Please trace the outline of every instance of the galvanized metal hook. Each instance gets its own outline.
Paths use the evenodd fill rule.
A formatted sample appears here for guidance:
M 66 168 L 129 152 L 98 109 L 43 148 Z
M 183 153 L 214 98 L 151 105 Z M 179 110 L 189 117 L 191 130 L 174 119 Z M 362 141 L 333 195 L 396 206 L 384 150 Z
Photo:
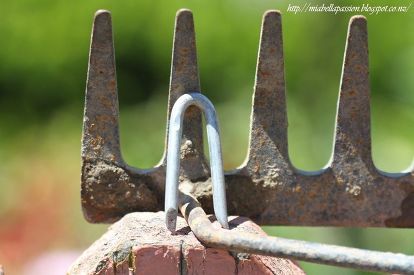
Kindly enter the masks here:
M 167 153 L 167 169 L 166 176 L 165 199 L 166 224 L 168 229 L 173 233 L 176 228 L 176 222 L 178 211 L 178 189 L 180 169 L 180 151 L 182 135 L 183 121 L 184 114 L 187 108 L 192 105 L 198 106 L 203 112 L 205 116 L 209 147 L 211 174 L 213 189 L 213 197 L 214 211 L 217 219 L 224 228 L 228 228 L 227 211 L 226 197 L 224 181 L 224 177 L 219 130 L 217 121 L 215 108 L 209 99 L 200 93 L 185 94 L 178 98 L 172 109 L 169 124 L 169 129 Z

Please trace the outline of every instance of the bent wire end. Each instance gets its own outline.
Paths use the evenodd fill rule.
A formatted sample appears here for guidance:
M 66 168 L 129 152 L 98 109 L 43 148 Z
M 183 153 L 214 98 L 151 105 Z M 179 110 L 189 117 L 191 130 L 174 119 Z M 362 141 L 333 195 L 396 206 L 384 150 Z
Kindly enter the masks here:
M 166 214 L 166 224 L 167 228 L 170 232 L 174 233 L 176 229 L 176 223 L 178 211 L 176 210 L 178 209 L 170 208 L 167 211 L 167 208 L 165 212 Z

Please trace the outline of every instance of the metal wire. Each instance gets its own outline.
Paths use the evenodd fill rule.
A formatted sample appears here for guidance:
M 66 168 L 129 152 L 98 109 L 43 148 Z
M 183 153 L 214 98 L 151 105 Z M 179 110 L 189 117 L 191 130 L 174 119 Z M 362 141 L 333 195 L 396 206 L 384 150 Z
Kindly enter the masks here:
M 177 100 L 172 109 L 170 119 L 168 141 L 167 162 L 165 204 L 166 220 L 167 228 L 174 233 L 176 226 L 176 222 L 178 210 L 178 189 L 180 169 L 180 153 L 182 134 L 183 119 L 185 111 L 189 106 L 194 105 L 198 106 L 204 113 L 206 121 L 207 134 L 209 145 L 210 162 L 211 170 L 211 175 L 213 187 L 213 195 L 214 210 L 217 218 L 223 228 L 228 228 L 226 198 L 220 139 L 218 123 L 217 122 L 215 108 L 209 99 L 199 93 L 191 93 L 183 95 Z
M 195 236 L 204 244 L 211 247 L 224 249 L 236 252 L 240 252 L 287 258 L 344 267 L 381 272 L 395 272 L 401 274 L 414 274 L 414 257 L 400 254 L 385 252 L 379 252 L 353 248 L 331 245 L 310 242 L 276 237 L 265 237 L 248 233 L 236 233 L 231 230 L 218 229 L 214 227 L 206 214 L 196 199 L 188 194 L 181 193 L 180 204 L 180 209 Z

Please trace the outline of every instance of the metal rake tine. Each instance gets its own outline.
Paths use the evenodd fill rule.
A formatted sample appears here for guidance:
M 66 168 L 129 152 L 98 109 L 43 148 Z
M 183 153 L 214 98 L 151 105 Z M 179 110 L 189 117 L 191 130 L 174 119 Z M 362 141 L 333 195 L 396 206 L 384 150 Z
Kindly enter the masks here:
M 120 150 L 118 123 L 118 105 L 117 86 L 115 64 L 115 56 L 113 44 L 111 15 L 109 11 L 99 10 L 95 15 L 91 40 L 87 81 L 83 127 L 82 150 L 82 159 L 100 159 L 109 161 L 117 164 L 123 163 Z
M 367 22 L 365 17 L 361 16 L 355 16 L 350 19 L 344 60 L 341 84 L 338 105 L 334 150 L 333 155 L 333 167 L 340 166 L 340 169 L 348 169 L 342 164 L 347 163 L 348 167 L 351 163 L 358 168 L 361 164 L 371 171 L 375 170 L 372 160 L 371 151 L 370 116 L 370 88 L 368 58 L 368 49 Z
M 269 11 L 264 14 L 262 25 L 259 51 L 257 63 L 255 86 L 253 100 L 251 124 L 249 144 L 248 166 L 259 174 L 266 173 L 277 165 L 281 169 L 281 173 L 290 169 L 287 142 L 287 120 L 285 94 L 284 61 L 283 51 L 282 28 L 281 15 L 279 11 Z
M 178 11 L 176 16 L 170 80 L 167 121 L 168 121 L 174 104 L 179 97 L 186 93 L 200 92 L 200 87 L 197 60 L 196 46 L 194 24 L 193 16 L 191 10 L 183 9 Z M 192 105 L 186 112 L 184 116 L 183 136 L 182 141 L 183 148 L 182 153 L 182 171 L 189 179 L 203 178 L 208 175 L 208 169 L 203 152 L 203 143 L 202 120 L 200 110 Z M 166 138 L 166 148 L 162 162 L 165 166 L 168 143 Z M 167 138 L 169 129 L 167 122 Z

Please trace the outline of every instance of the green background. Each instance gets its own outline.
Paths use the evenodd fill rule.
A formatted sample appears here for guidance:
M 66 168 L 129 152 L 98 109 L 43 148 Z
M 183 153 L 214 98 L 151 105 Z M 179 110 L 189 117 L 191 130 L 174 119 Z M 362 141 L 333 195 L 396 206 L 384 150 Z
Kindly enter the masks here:
M 268 8 L 282 11 L 289 128 L 289 150 L 293 165 L 304 170 L 318 170 L 328 162 L 331 152 L 337 98 L 348 20 L 353 14 L 302 13 L 295 15 L 286 11 L 288 4 L 303 5 L 305 1 L 248 1 L 244 0 L 138 1 L 79 1 L 24 0 L 20 1 L 0 1 L 0 119 L 0 201 L 0 260 L 8 270 L 17 271 L 28 261 L 43 252 L 61 249 L 84 249 L 106 229 L 107 225 L 92 225 L 83 220 L 80 205 L 80 141 L 89 41 L 93 15 L 97 9 L 110 9 L 113 17 L 121 117 L 120 122 L 123 155 L 129 164 L 142 168 L 154 166 L 161 158 L 165 137 L 166 109 L 174 19 L 176 11 L 181 8 L 191 8 L 194 14 L 202 91 L 215 103 L 218 112 L 222 133 L 225 168 L 230 169 L 241 164 L 246 157 L 251 99 L 262 15 Z M 370 75 L 372 87 L 372 141 L 374 162 L 379 169 L 390 172 L 406 170 L 414 159 L 414 37 L 411 32 L 414 25 L 414 7 L 409 12 L 373 15 L 363 14 L 368 17 L 370 61 Z M 407 229 L 364 229 L 265 227 L 267 232 L 275 235 L 366 248 L 409 253 L 414 254 L 414 231 Z M 351 270 L 303 263 L 304 270 L 312 274 L 367 274 Z M 335 4 L 408 5 L 409 1 L 343 1 Z M 18 253 L 22 248 L 26 253 L 24 257 Z M 326 1 L 312 1 L 312 3 L 330 3 Z

